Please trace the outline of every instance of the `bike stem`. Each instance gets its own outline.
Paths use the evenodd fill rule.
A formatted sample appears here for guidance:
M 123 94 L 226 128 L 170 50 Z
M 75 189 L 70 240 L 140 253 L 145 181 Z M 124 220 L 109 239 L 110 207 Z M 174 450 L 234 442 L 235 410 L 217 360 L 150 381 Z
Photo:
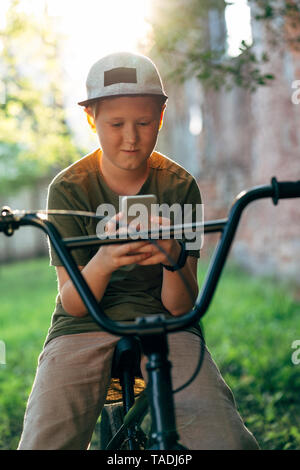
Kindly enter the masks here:
M 157 335 L 145 335 L 141 336 L 142 349 L 148 360 L 146 367 L 148 376 L 147 395 L 152 419 L 151 442 L 150 449 L 154 450 L 174 450 L 185 449 L 178 442 L 179 437 L 176 431 L 175 412 L 172 387 L 171 370 L 171 363 L 168 359 L 168 348 L 167 335 L 164 333 Z

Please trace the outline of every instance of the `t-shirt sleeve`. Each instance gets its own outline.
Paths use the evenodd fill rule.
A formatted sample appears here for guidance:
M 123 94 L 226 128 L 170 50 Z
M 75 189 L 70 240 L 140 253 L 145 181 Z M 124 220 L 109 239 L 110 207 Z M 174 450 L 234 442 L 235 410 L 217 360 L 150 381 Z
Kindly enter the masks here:
M 51 183 L 48 189 L 47 206 L 47 210 L 84 210 L 80 205 L 76 196 L 76 192 L 70 187 L 62 182 L 58 183 Z M 62 238 L 78 237 L 87 235 L 84 219 L 82 216 L 48 214 L 47 219 L 56 227 Z M 70 251 L 77 265 L 82 266 L 86 265 L 90 258 L 90 250 L 86 248 L 80 248 Z M 49 253 L 50 261 L 50 265 L 55 266 L 63 266 L 63 265 L 51 242 L 48 240 Z
M 184 217 L 183 224 L 198 223 L 203 223 L 203 208 L 200 190 L 197 183 L 195 179 L 193 178 L 184 201 L 184 212 L 183 210 Z M 200 249 L 202 245 L 203 239 L 203 230 L 199 229 L 195 229 L 191 232 L 187 230 L 183 232 L 183 240 L 186 245 L 186 250 L 188 255 L 193 257 L 200 258 Z

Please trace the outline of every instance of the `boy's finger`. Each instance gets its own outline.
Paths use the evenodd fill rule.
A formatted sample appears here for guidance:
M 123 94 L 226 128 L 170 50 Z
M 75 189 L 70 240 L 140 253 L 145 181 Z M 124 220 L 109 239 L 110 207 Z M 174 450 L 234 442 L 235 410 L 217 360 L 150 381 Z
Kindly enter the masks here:
M 149 245 L 149 242 L 147 241 L 137 241 L 139 242 L 125 243 L 118 247 L 118 254 L 119 256 L 128 255 L 135 253 L 147 245 Z
M 128 254 L 124 256 L 120 256 L 119 261 L 120 265 L 137 264 L 144 261 L 148 258 L 151 257 L 151 254 L 147 253 L 136 253 L 129 256 Z
M 163 226 L 169 226 L 171 224 L 171 220 L 168 218 L 160 216 L 151 216 L 150 219 L 151 224 L 155 225 L 154 226 L 158 225 Z
M 112 232 L 118 230 L 120 221 L 124 216 L 125 215 L 121 212 L 119 212 L 109 219 L 105 226 L 105 232 Z

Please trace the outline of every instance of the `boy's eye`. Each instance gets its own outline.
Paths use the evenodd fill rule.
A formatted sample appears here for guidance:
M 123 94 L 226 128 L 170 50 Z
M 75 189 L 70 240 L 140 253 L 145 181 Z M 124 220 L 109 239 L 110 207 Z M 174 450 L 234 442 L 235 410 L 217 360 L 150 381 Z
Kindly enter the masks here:
M 113 126 L 111 127 L 115 127 L 117 128 L 122 126 L 124 124 L 121 122 L 118 122 L 110 124 Z M 140 126 L 146 126 L 150 124 L 148 121 L 142 121 L 137 124 Z

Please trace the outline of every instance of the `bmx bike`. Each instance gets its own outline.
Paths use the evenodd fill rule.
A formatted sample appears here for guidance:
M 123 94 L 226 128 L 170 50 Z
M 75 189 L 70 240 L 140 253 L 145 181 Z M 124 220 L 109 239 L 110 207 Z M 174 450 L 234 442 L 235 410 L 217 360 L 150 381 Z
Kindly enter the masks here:
M 242 213 L 248 204 L 259 199 L 270 198 L 276 206 L 280 199 L 295 198 L 300 197 L 300 181 L 290 182 L 278 182 L 274 176 L 270 185 L 257 186 L 239 194 L 231 207 L 227 218 L 205 222 L 201 227 L 205 233 L 222 233 L 212 256 L 200 293 L 192 310 L 179 317 L 167 319 L 162 315 L 154 315 L 138 318 L 133 322 L 126 324 L 111 320 L 101 308 L 83 277 L 71 254 L 72 250 L 86 246 L 96 246 L 107 243 L 121 243 L 133 241 L 129 238 L 115 239 L 92 237 L 62 238 L 53 224 L 45 218 L 45 211 L 13 211 L 7 206 L 3 206 L 0 217 L 0 232 L 12 237 L 15 230 L 23 226 L 33 226 L 39 228 L 47 235 L 91 316 L 102 329 L 121 337 L 115 351 L 112 376 L 119 378 L 122 388 L 123 403 L 122 424 L 103 448 L 110 450 L 124 449 L 137 450 L 141 449 L 178 450 L 185 449 L 179 444 L 175 418 L 173 394 L 179 390 L 173 390 L 170 370 L 171 364 L 168 358 L 168 333 L 185 329 L 198 323 L 207 311 L 217 287 L 240 221 Z M 147 371 L 148 379 L 146 389 L 135 400 L 134 393 L 134 378 L 139 375 L 139 360 L 141 351 L 147 358 Z M 205 351 L 203 339 L 197 368 L 191 378 L 180 389 L 188 385 L 200 371 Z M 151 426 L 145 431 L 142 426 L 143 419 L 149 408 Z M 65 215 L 81 215 L 78 211 L 59 211 Z M 168 228 L 171 238 L 176 236 L 176 227 L 172 226 Z M 199 229 L 199 223 L 190 224 L 192 230 Z M 104 430 L 107 423 L 103 418 L 102 425 Z M 163 235 L 163 229 L 159 229 L 159 236 Z M 150 231 L 146 238 L 151 239 Z M 91 213 L 81 213 L 86 216 Z

